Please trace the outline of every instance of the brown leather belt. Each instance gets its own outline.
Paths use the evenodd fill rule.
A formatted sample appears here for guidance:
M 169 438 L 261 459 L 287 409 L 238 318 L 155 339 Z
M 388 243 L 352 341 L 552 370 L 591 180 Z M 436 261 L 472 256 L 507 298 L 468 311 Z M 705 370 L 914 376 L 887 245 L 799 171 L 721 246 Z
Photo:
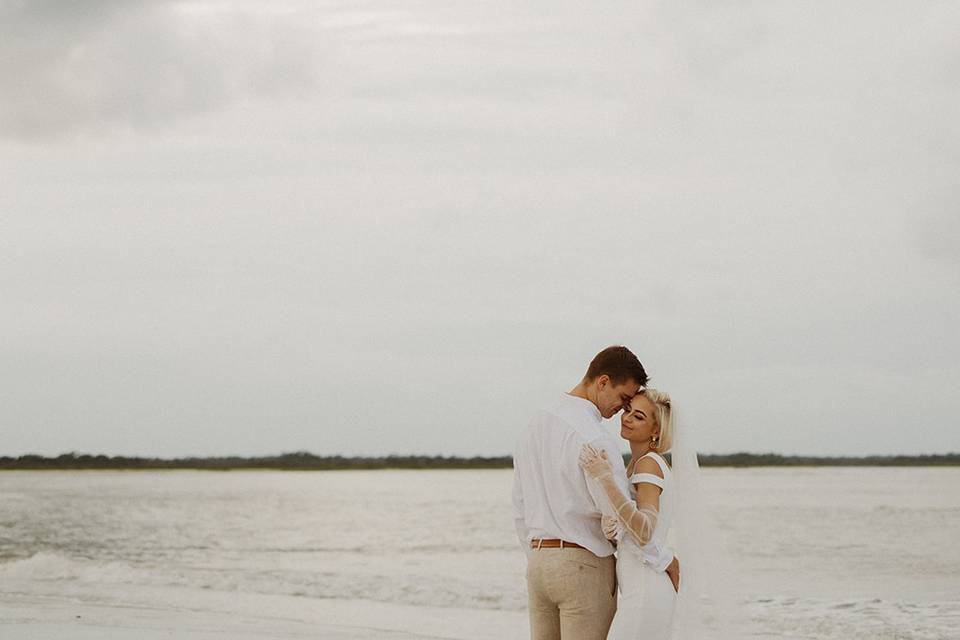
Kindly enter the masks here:
M 559 539 L 537 539 L 535 538 L 531 540 L 531 548 L 537 549 L 544 548 L 571 548 L 584 549 L 586 548 L 574 543 Z

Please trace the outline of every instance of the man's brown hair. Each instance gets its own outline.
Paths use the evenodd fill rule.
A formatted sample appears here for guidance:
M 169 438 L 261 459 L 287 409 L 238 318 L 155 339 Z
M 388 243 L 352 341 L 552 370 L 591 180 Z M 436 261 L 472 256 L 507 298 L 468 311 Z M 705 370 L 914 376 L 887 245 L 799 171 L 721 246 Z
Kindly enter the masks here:
M 648 380 L 647 374 L 643 366 L 635 355 L 626 346 L 610 346 L 597 354 L 591 362 L 585 376 L 586 381 L 592 381 L 602 375 L 607 375 L 614 384 L 621 384 L 629 380 L 633 380 L 641 386 L 645 386 Z

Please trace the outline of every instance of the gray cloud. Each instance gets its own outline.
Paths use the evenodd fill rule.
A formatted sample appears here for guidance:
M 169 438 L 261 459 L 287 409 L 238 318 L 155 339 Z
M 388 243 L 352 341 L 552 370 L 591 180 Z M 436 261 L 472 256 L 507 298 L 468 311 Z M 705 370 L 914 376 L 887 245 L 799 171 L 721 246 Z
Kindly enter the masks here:
M 960 267 L 960 209 L 958 205 L 959 198 L 955 196 L 955 188 L 948 191 L 953 197 L 939 198 L 932 198 L 934 204 L 926 208 L 929 213 L 920 217 L 910 226 L 909 233 L 917 242 L 921 252 L 929 258 L 955 268 Z
M 323 60 L 323 36 L 298 23 L 296 15 L 274 15 L 264 11 L 207 9 L 201 4 L 166 2 L 88 2 L 80 3 L 33 2 L 7 5 L 2 18 L 3 30 L 0 48 L 0 86 L 6 98 L 0 106 L 0 135 L 24 139 L 47 138 L 91 130 L 106 132 L 119 128 L 155 127 L 181 118 L 214 110 L 250 97 L 302 94 L 316 89 Z

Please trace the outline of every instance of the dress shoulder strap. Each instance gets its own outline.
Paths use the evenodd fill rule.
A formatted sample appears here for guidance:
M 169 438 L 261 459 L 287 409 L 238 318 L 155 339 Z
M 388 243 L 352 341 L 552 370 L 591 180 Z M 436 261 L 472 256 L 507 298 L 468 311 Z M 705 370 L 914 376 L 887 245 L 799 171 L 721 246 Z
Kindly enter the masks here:
M 664 480 L 655 474 L 647 473 L 638 473 L 629 477 L 628 480 L 630 484 L 650 483 L 663 489 L 664 487 Z

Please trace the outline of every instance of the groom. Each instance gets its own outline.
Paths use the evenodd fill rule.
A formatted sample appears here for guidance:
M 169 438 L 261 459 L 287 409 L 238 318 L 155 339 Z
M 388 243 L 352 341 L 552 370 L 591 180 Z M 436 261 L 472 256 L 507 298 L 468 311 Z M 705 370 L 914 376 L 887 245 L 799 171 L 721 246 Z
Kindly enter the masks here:
M 517 531 L 527 556 L 527 579 L 531 640 L 604 640 L 616 610 L 617 595 L 614 548 L 601 529 L 601 514 L 613 515 L 600 489 L 589 482 L 577 464 L 581 446 L 587 443 L 605 451 L 624 494 L 629 495 L 626 474 L 618 443 L 601 425 L 601 418 L 610 418 L 624 407 L 647 381 L 647 374 L 636 356 L 624 346 L 611 346 L 595 355 L 583 378 L 569 393 L 561 395 L 552 406 L 536 414 L 518 441 L 514 456 L 513 506 Z

